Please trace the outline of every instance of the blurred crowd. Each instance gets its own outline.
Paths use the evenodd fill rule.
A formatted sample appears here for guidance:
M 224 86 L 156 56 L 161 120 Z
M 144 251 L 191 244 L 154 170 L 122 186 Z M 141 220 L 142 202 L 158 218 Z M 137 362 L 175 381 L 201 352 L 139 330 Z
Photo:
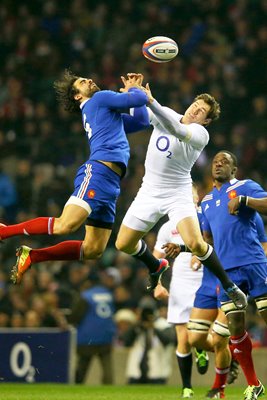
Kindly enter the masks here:
M 0 221 L 7 223 L 14 223 L 39 216 L 58 216 L 73 189 L 72 184 L 77 167 L 88 158 L 87 140 L 83 130 L 80 115 L 68 115 L 56 102 L 53 83 L 67 67 L 78 75 L 92 77 L 101 88 L 117 90 L 121 87 L 120 76 L 129 72 L 141 72 L 150 84 L 153 95 L 161 103 L 182 113 L 196 95 L 208 91 L 220 101 L 222 110 L 221 118 L 210 128 L 210 142 L 193 169 L 193 177 L 203 194 L 210 189 L 209 161 L 218 150 L 227 149 L 235 153 L 239 161 L 239 178 L 253 178 L 267 189 L 267 89 L 267 0 L 212 0 L 205 2 L 198 0 L 159 0 L 134 2 L 129 0 L 102 1 L 98 0 L 40 0 L 20 2 L 13 0 L 2 0 L 0 6 L 0 188 Z M 117 222 L 107 251 L 101 260 L 84 263 L 44 263 L 27 273 L 20 288 L 9 283 L 9 271 L 15 260 L 15 247 L 21 243 L 32 246 L 49 245 L 57 242 L 58 238 L 27 237 L 10 239 L 2 245 L 0 256 L 0 326 L 22 327 L 55 326 L 64 327 L 74 298 L 80 290 L 91 270 L 97 268 L 105 285 L 110 288 L 114 296 L 115 311 L 122 309 L 136 309 L 146 294 L 147 271 L 141 264 L 114 250 L 114 239 L 121 221 L 139 186 L 144 170 L 143 163 L 150 130 L 130 136 L 131 156 L 128 172 L 122 183 L 122 192 L 118 204 Z M 141 53 L 142 42 L 155 35 L 170 36 L 179 44 L 179 54 L 171 63 L 157 64 L 146 60 Z M 257 344 L 267 344 L 267 335 L 256 316 L 252 303 L 249 324 Z M 157 227 L 146 239 L 152 249 Z M 82 232 L 78 232 L 71 238 L 82 238 Z

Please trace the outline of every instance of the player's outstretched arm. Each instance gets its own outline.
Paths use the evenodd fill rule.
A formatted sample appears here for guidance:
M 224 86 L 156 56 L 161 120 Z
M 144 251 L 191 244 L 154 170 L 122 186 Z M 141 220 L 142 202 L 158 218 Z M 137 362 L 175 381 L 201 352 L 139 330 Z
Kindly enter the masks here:
M 130 115 L 128 114 L 122 114 L 123 121 L 124 127 L 126 134 L 129 134 L 137 132 L 146 129 L 150 127 L 150 122 L 148 113 L 146 105 L 141 107 L 131 108 L 130 111 Z
M 147 95 L 149 101 L 148 105 L 164 129 L 169 133 L 177 137 L 183 142 L 190 143 L 193 147 L 197 149 L 201 149 L 205 147 L 209 141 L 209 137 L 208 133 L 205 128 L 200 125 L 196 124 L 189 124 L 189 125 L 181 123 L 180 120 L 181 116 L 174 111 L 166 107 L 161 106 L 153 96 L 150 89 L 149 84 L 147 84 L 143 89 Z
M 251 208 L 257 211 L 262 214 L 267 214 L 267 197 L 259 198 L 255 198 L 247 196 L 239 196 L 230 200 L 228 203 L 228 210 L 231 215 L 237 215 L 238 213 L 239 208 L 243 205 Z

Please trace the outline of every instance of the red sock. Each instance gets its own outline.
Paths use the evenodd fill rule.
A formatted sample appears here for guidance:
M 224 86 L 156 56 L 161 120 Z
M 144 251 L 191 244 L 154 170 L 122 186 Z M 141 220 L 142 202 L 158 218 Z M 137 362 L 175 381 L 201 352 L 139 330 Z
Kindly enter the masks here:
M 259 384 L 254 367 L 252 356 L 252 343 L 250 338 L 247 332 L 246 332 L 240 336 L 231 336 L 231 343 L 235 359 L 238 361 L 242 369 L 247 380 L 248 385 L 253 385 L 257 386 Z
M 53 229 L 55 217 L 40 217 L 35 219 L 34 219 L 17 224 L 13 225 L 6 226 L 0 226 L 0 238 L 5 239 L 13 236 L 22 235 L 28 235 L 49 234 L 49 235 L 53 234 Z
M 230 341 L 229 346 L 229 347 L 231 354 L 232 360 L 237 361 L 238 363 L 238 361 L 235 354 L 234 353 L 234 347 L 231 343 Z
M 82 251 L 82 241 L 76 241 L 66 241 L 50 247 L 38 249 L 32 249 L 30 252 L 30 256 L 32 264 L 41 262 L 45 261 L 56 260 L 82 260 L 83 256 Z
M 229 367 L 227 368 L 219 368 L 215 367 L 215 373 L 216 371 L 215 379 L 213 384 L 212 389 L 216 388 L 220 388 L 223 391 L 226 385 L 227 376 L 230 369 Z

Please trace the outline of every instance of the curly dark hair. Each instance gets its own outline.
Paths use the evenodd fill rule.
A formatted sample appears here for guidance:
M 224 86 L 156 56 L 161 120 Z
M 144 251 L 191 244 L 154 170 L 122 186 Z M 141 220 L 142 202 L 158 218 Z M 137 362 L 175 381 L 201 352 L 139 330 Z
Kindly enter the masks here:
M 56 92 L 57 98 L 58 101 L 63 105 L 64 109 L 72 113 L 80 111 L 79 110 L 79 103 L 78 101 L 74 99 L 74 95 L 78 93 L 78 90 L 74 88 L 73 84 L 79 77 L 75 75 L 68 69 L 66 69 L 61 79 L 60 80 L 56 80 L 53 85 Z
M 220 115 L 221 110 L 220 109 L 220 104 L 216 101 L 214 97 L 207 93 L 203 93 L 195 97 L 194 101 L 201 100 L 202 100 L 207 104 L 211 107 L 210 108 L 207 118 L 210 118 L 212 121 L 218 119 Z

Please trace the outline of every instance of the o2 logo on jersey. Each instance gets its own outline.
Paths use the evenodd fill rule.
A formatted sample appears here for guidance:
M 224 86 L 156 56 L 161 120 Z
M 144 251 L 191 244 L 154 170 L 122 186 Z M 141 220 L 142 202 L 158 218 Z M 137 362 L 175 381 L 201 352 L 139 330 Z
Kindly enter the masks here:
M 92 134 L 92 130 L 89 123 L 87 122 L 86 121 L 86 114 L 83 114 L 83 122 L 84 128 L 87 134 L 89 140 L 91 138 Z
M 228 195 L 228 198 L 231 199 L 238 197 L 237 196 L 237 192 L 235 190 L 231 190 Z
M 159 136 L 156 142 L 156 146 L 159 151 L 164 152 L 168 152 L 167 158 L 171 159 L 172 156 L 172 152 L 167 149 L 170 147 L 170 141 L 168 137 L 166 136 Z

